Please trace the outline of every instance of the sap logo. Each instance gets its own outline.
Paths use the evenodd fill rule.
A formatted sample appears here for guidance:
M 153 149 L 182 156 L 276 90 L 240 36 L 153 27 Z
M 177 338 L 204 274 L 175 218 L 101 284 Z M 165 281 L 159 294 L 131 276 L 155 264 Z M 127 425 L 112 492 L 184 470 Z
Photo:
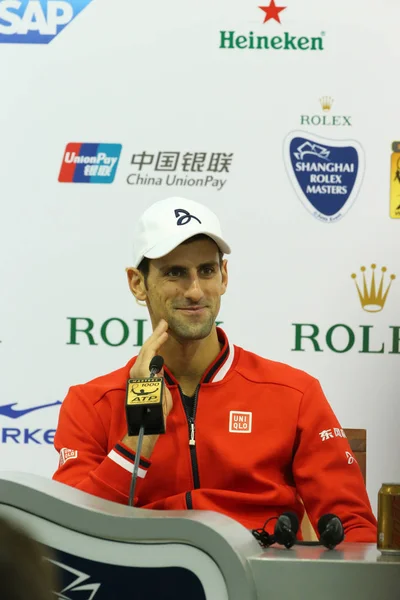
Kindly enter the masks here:
M 0 0 L 0 43 L 47 44 L 52 41 L 92 0 Z
M 0 443 L 33 444 L 39 445 L 44 444 L 52 445 L 54 440 L 55 429 L 43 429 L 39 428 L 35 429 L 11 427 L 0 428 Z M 13 403 L 0 406 L 0 416 L 4 416 L 16 420 L 34 411 L 61 405 L 62 401 L 54 401 L 56 402 L 36 406 L 24 409 L 16 409 L 17 403 Z

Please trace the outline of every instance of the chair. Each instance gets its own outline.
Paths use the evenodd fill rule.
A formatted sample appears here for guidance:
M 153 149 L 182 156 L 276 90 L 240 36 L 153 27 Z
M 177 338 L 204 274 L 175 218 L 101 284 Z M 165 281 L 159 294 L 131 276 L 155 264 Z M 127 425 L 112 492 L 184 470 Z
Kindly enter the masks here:
M 365 483 L 366 483 L 366 429 L 344 429 L 351 449 L 360 467 Z M 313 527 L 312 526 L 307 513 L 305 513 L 301 525 L 301 529 L 304 540 L 309 541 L 313 541 L 318 539 Z

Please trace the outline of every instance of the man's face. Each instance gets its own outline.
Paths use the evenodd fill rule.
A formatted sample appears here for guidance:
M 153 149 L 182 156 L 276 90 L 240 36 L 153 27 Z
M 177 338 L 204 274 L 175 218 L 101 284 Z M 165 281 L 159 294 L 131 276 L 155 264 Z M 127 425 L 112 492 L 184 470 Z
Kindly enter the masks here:
M 146 301 L 154 328 L 162 317 L 168 322 L 170 332 L 178 339 L 187 340 L 194 340 L 206 338 L 210 333 L 220 308 L 220 296 L 226 292 L 227 280 L 226 260 L 220 265 L 218 247 L 210 238 L 182 244 L 167 255 L 158 259 L 150 260 L 150 267 L 147 280 Z

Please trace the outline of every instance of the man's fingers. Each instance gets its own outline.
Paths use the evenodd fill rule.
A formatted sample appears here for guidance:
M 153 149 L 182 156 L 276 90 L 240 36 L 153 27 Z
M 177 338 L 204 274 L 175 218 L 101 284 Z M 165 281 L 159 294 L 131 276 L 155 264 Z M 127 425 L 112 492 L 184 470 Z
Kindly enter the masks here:
M 155 329 L 152 334 L 146 341 L 143 345 L 142 351 L 147 355 L 148 351 L 152 352 L 154 354 L 150 357 L 152 358 L 159 349 L 166 341 L 168 337 L 167 328 L 168 330 L 168 324 L 165 320 L 161 320 Z
M 171 394 L 166 385 L 164 387 L 164 392 L 163 399 L 162 404 L 163 402 L 163 411 L 165 419 L 167 418 L 172 408 L 173 403 Z
M 167 332 L 163 332 L 153 343 L 151 346 L 151 350 L 153 351 L 155 356 L 157 352 L 166 341 L 168 338 L 168 334 Z
M 168 324 L 166 320 L 162 319 L 161 319 L 154 330 L 152 335 L 148 338 L 150 339 L 154 336 L 160 335 L 162 332 L 167 331 L 168 327 Z
M 168 324 L 163 318 L 154 330 L 151 336 L 144 343 L 136 361 L 131 370 L 131 376 L 136 373 L 136 376 L 146 376 L 142 373 L 148 370 L 150 362 L 168 338 L 167 328 L 168 330 Z
M 164 336 L 162 344 L 166 339 L 164 335 L 167 331 L 168 327 L 168 323 L 162 319 L 149 337 L 143 345 L 143 349 L 146 349 L 148 347 L 152 347 L 158 344 L 158 339 L 159 341 L 160 336 Z M 158 345 L 157 349 L 161 346 Z
M 156 330 L 160 328 L 162 330 L 166 330 L 168 328 L 168 324 L 166 320 L 164 319 L 160 319 L 160 321 L 156 327 Z

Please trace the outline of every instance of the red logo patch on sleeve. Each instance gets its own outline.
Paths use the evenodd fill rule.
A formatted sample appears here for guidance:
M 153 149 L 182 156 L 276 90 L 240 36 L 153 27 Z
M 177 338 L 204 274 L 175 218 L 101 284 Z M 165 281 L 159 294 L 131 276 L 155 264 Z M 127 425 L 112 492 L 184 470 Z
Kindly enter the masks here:
M 78 452 L 77 450 L 73 450 L 66 448 L 62 448 L 60 452 L 59 459 L 59 467 L 63 466 L 67 460 L 74 459 L 78 458 Z

